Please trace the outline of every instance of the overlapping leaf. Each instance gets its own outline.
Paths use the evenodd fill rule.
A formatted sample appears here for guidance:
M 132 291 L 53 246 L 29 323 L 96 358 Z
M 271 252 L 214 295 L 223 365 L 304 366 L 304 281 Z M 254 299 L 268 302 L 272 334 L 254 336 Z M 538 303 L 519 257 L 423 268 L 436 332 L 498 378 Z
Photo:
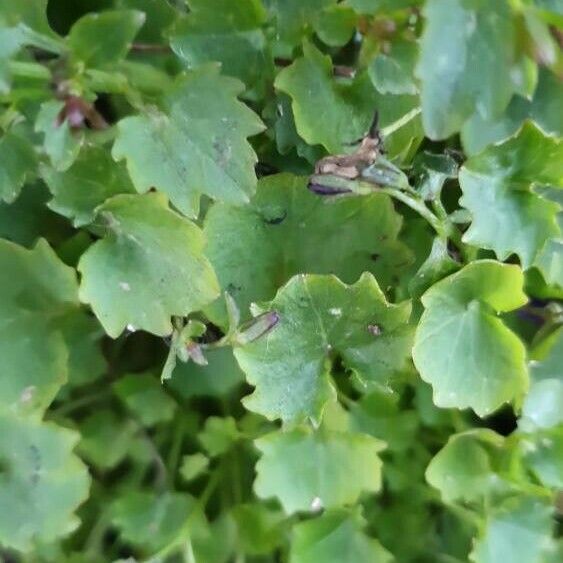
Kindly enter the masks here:
M 327 513 L 316 519 L 300 523 L 294 527 L 294 536 L 290 558 L 290 563 L 315 563 L 319 561 L 326 563 L 339 563 L 346 560 L 358 563 L 390 563 L 393 559 L 390 553 L 385 550 L 378 541 L 366 535 L 364 531 L 365 522 L 358 514 L 336 509 Z
M 78 304 L 76 273 L 61 262 L 46 242 L 42 240 L 31 251 L 5 241 L 0 241 L 0 334 L 0 353 L 3 359 L 0 371 L 0 404 L 13 410 L 29 412 L 41 412 L 48 406 L 67 377 L 68 352 L 62 332 L 58 330 L 57 321 L 59 317 L 75 311 Z
M 49 207 L 59 213 L 72 219 L 75 226 L 80 226 L 93 222 L 96 207 L 115 194 L 135 192 L 125 167 L 114 162 L 106 149 L 95 146 L 87 146 L 68 170 L 62 171 L 46 167 L 42 171 L 42 175 L 53 196 L 49 203 Z
M 505 110 L 515 89 L 511 79 L 512 49 L 517 34 L 507 0 L 488 0 L 484 2 L 457 0 L 427 0 L 424 9 L 426 25 L 421 42 L 421 52 L 417 72 L 421 82 L 421 95 L 424 127 L 428 136 L 433 139 L 443 139 L 458 131 L 466 120 L 476 110 L 485 117 L 495 117 Z
M 480 416 L 487 415 L 505 402 L 521 398 L 527 389 L 528 377 L 525 361 L 525 348 L 519 338 L 505 326 L 495 313 L 510 311 L 526 303 L 527 299 L 523 291 L 523 276 L 519 267 L 485 260 L 471 263 L 458 272 L 435 284 L 422 297 L 425 311 L 417 328 L 413 352 L 414 362 L 423 379 L 432 384 L 434 392 L 434 403 L 441 407 L 472 408 Z
M 276 88 L 290 95 L 292 99 L 292 106 L 298 133 L 307 143 L 323 145 L 330 153 L 342 153 L 346 149 L 346 145 L 358 141 L 366 134 L 373 118 L 376 105 L 375 91 L 367 75 L 363 72 L 350 82 L 338 82 L 333 78 L 331 60 L 311 44 L 307 43 L 304 46 L 304 56 L 298 59 L 289 67 L 279 73 L 275 82 Z
M 559 205 L 542 197 L 533 191 L 534 186 L 563 187 L 563 145 L 557 139 L 547 136 L 533 124 L 528 121 L 518 134 L 500 145 L 492 146 L 466 162 L 460 172 L 460 183 L 463 193 L 460 203 L 472 213 L 472 225 L 464 235 L 464 242 L 494 250 L 499 259 L 504 259 L 512 253 L 517 254 L 524 268 L 537 264 L 550 281 L 552 268 L 538 260 L 546 244 L 561 235 L 556 216 L 560 209 Z M 556 250 L 553 260 L 561 260 L 561 255 Z
M 72 532 L 80 524 L 74 512 L 87 497 L 90 480 L 85 465 L 71 452 L 79 439 L 76 433 L 49 423 L 43 423 L 4 412 L 0 416 L 1 431 L 0 436 L 0 504 L 5 508 L 0 515 L 0 544 L 21 551 L 31 551 L 36 543 L 53 541 Z
M 90 247 L 82 257 L 78 267 L 83 276 L 79 295 L 83 302 L 90 303 L 100 321 L 110 336 L 117 337 L 127 325 L 159 335 L 171 334 L 172 328 L 170 317 L 174 315 L 184 316 L 206 305 L 218 295 L 218 287 L 214 272 L 203 254 L 203 238 L 200 230 L 194 224 L 168 209 L 166 201 L 158 194 L 115 196 L 98 208 L 98 217 L 108 228 L 107 236 Z
M 253 167 L 257 157 L 245 138 L 261 131 L 263 126 L 257 116 L 236 98 L 242 91 L 242 84 L 234 79 L 220 76 L 218 66 L 206 65 L 187 73 L 178 79 L 173 89 L 165 98 L 163 111 L 156 110 L 123 119 L 118 123 L 119 133 L 113 148 L 113 155 L 117 160 L 126 159 L 129 172 L 136 189 L 142 193 L 154 187 L 167 194 L 174 205 L 187 216 L 196 217 L 199 209 L 199 200 L 202 193 L 218 199 L 237 204 L 247 203 L 255 188 L 256 179 Z
M 265 81 L 271 73 L 273 64 L 269 59 L 265 35 L 261 28 L 265 21 L 266 13 L 258 0 L 245 0 L 234 2 L 227 0 L 190 0 L 190 13 L 177 23 L 171 35 L 171 48 L 192 67 L 208 62 L 214 61 L 221 62 L 222 73 L 238 78 L 244 82 L 249 89 L 256 88 L 263 90 Z
M 331 364 L 337 356 L 341 358 L 345 367 L 353 371 L 364 384 L 373 383 L 385 385 L 394 372 L 402 366 L 410 351 L 410 331 L 406 325 L 410 312 L 410 304 L 406 302 L 398 305 L 388 303 L 372 275 L 365 274 L 353 285 L 347 286 L 333 276 L 301 275 L 292 278 L 278 293 L 273 301 L 262 305 L 262 311 L 272 311 L 279 320 L 266 334 L 243 346 L 235 348 L 235 355 L 248 380 L 256 389 L 244 402 L 246 407 L 271 419 L 279 418 L 288 423 L 308 418 L 319 421 L 325 404 L 336 393 L 330 377 Z
M 334 274 L 347 283 L 353 283 L 365 270 L 373 273 L 383 289 L 389 289 L 412 259 L 407 247 L 397 240 L 402 218 L 394 211 L 391 200 L 386 195 L 376 194 L 363 198 L 345 198 L 334 200 L 316 195 L 306 189 L 306 178 L 284 174 L 271 176 L 260 180 L 257 192 L 248 206 L 241 208 L 216 203 L 207 213 L 204 225 L 204 233 L 207 239 L 206 253 L 214 267 L 223 291 L 228 291 L 235 300 L 244 318 L 247 314 L 250 303 L 273 298 L 277 288 L 296 273 Z M 223 325 L 226 319 L 223 306 L 218 303 L 206 310 L 213 321 Z
M 367 435 L 323 430 L 315 431 L 296 429 L 289 432 L 276 432 L 259 439 L 256 444 L 262 455 L 256 466 L 257 476 L 254 487 L 257 494 L 262 498 L 277 497 L 287 513 L 299 511 L 317 511 L 323 508 L 333 508 L 355 503 L 362 492 L 377 492 L 381 485 L 381 463 L 377 454 L 383 447 L 383 443 Z

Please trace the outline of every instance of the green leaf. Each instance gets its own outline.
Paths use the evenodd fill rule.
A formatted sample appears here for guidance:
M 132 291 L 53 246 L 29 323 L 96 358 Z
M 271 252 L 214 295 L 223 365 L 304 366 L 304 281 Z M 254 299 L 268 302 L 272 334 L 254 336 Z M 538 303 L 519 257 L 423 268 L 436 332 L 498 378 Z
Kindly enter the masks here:
M 34 172 L 36 165 L 36 157 L 32 145 L 24 138 L 8 131 L 0 140 L 0 199 L 7 203 L 11 203 L 18 197 L 24 184 Z
M 469 501 L 476 501 L 487 496 L 501 485 L 497 473 L 503 453 L 504 438 L 498 434 L 488 429 L 475 429 L 450 436 L 447 443 L 434 457 L 428 467 L 425 474 L 427 482 L 440 491 L 445 502 L 449 502 L 462 500 Z
M 113 504 L 111 508 L 112 522 L 119 530 L 123 539 L 134 545 L 144 547 L 156 551 L 173 542 L 181 531 L 188 517 L 197 509 L 194 499 L 188 494 L 173 492 L 165 492 L 160 494 L 138 490 L 132 490 L 120 495 Z M 188 531 L 201 524 L 202 516 L 196 513 L 197 517 Z
M 198 216 L 200 194 L 204 193 L 214 198 L 237 204 L 245 203 L 254 191 L 256 179 L 253 168 L 257 157 L 245 138 L 260 132 L 263 128 L 258 116 L 235 98 L 242 90 L 242 84 L 236 80 L 221 76 L 217 66 L 207 65 L 184 74 L 164 100 L 164 112 L 154 110 L 142 115 L 123 118 L 118 125 L 119 133 L 113 148 L 113 155 L 116 160 L 126 159 L 129 172 L 136 189 L 142 193 L 154 187 L 166 193 L 174 205 L 183 213 L 191 217 Z
M 478 155 L 469 159 L 461 169 L 459 179 L 463 194 L 460 204 L 472 213 L 472 224 L 463 237 L 464 242 L 493 250 L 502 261 L 512 253 L 517 254 L 525 270 L 533 265 L 544 245 L 553 237 L 557 237 L 561 233 L 555 217 L 559 206 L 535 193 L 531 187 L 539 185 L 563 187 L 563 144 L 557 139 L 547 136 L 532 123 L 527 122 L 517 135 L 501 144 L 490 147 Z M 543 273 L 550 273 L 549 269 L 544 269 Z
M 190 11 L 188 15 L 177 22 L 171 34 L 170 43 L 173 50 L 179 56 L 192 68 L 204 63 L 214 61 L 220 62 L 223 73 L 240 79 L 251 89 L 256 88 L 260 91 L 264 91 L 265 81 L 273 72 L 273 63 L 268 55 L 266 39 L 260 26 L 264 24 L 266 13 L 258 0 L 241 0 L 234 2 L 227 0 L 189 0 Z
M 393 559 L 390 553 L 385 550 L 378 541 L 366 535 L 364 531 L 365 521 L 357 512 L 350 512 L 343 510 L 332 510 L 317 518 L 297 524 L 293 530 L 294 534 L 290 556 L 289 563 L 340 563 L 346 561 L 357 563 L 390 563 Z
M 347 6 L 339 4 L 337 5 L 330 5 L 318 13 L 312 23 L 316 33 L 323 42 L 332 47 L 341 47 L 348 43 L 354 34 L 358 19 L 354 11 Z
M 552 508 L 547 504 L 533 498 L 522 497 L 517 499 L 511 499 L 491 513 L 487 520 L 486 527 L 483 535 L 476 543 L 470 558 L 477 563 L 496 563 L 500 561 L 509 561 L 513 563 L 541 563 L 551 546 L 551 538 L 553 525 L 552 514 Z
M 495 313 L 511 311 L 525 304 L 527 299 L 522 290 L 523 276 L 519 267 L 487 260 L 470 263 L 460 271 L 435 284 L 423 295 L 422 300 L 425 310 L 417 328 L 413 352 L 414 362 L 423 379 L 433 386 L 435 404 L 440 407 L 472 408 L 479 416 L 487 415 L 507 401 L 519 400 L 527 389 L 528 378 L 525 360 L 525 349 L 518 337 L 507 328 Z
M 40 240 L 33 250 L 28 250 L 6 241 L 0 240 L 0 354 L 3 359 L 0 371 L 0 405 L 18 411 L 42 413 L 67 379 L 68 370 L 67 366 L 68 354 L 63 335 L 54 322 L 60 316 L 72 310 L 78 305 L 76 276 L 74 270 L 64 265 L 45 241 Z
M 78 268 L 82 275 L 80 297 L 83 302 L 90 304 L 108 334 L 115 339 L 127 325 L 163 336 L 172 333 L 170 317 L 174 315 L 185 316 L 207 304 L 219 294 L 214 272 L 203 254 L 203 238 L 200 230 L 192 223 L 168 209 L 165 200 L 157 194 L 115 196 L 98 208 L 98 218 L 107 224 L 108 232 L 107 236 L 90 247 L 80 260 Z
M 403 451 L 410 447 L 419 426 L 416 412 L 411 410 L 399 410 L 398 395 L 380 391 L 376 391 L 365 396 L 350 409 L 350 430 L 366 433 L 385 442 L 390 451 Z
M 277 497 L 288 515 L 297 511 L 317 511 L 322 508 L 332 508 L 356 503 L 362 492 L 377 492 L 381 486 L 381 462 L 377 454 L 383 447 L 382 442 L 364 434 L 337 432 L 323 430 L 313 431 L 305 429 L 296 429 L 289 432 L 277 431 L 257 440 L 256 445 L 262 455 L 256 466 L 257 477 L 254 486 L 257 495 L 262 498 Z
M 78 440 L 78 435 L 70 430 L 29 418 L 22 418 L 3 412 L 0 417 L 0 504 L 5 509 L 0 516 L 0 544 L 7 548 L 31 553 L 36 542 L 51 542 L 72 532 L 79 524 L 74 512 L 87 497 L 90 481 L 87 469 L 72 452 Z
M 42 175 L 53 196 L 48 206 L 58 213 L 73 220 L 74 226 L 78 227 L 93 222 L 96 208 L 113 195 L 124 193 L 134 193 L 134 189 L 124 166 L 115 163 L 106 149 L 93 145 L 85 147 L 71 166 L 66 171 L 61 171 L 48 167 L 42 168 Z
M 546 488 L 550 488 L 554 491 L 559 491 L 563 486 L 563 425 L 560 424 L 550 429 L 541 431 L 536 430 L 533 434 L 526 434 L 522 439 L 521 443 L 522 455 L 524 462 Z M 561 402 L 559 402 L 559 409 L 561 406 Z
M 418 52 L 417 45 L 413 42 L 399 41 L 392 44 L 391 53 L 379 53 L 370 65 L 369 70 L 369 74 L 372 81 L 377 90 L 382 94 L 391 94 L 400 95 L 402 94 L 413 95 L 418 93 L 418 88 L 414 78 L 414 70 Z
M 198 438 L 200 442 L 209 455 L 213 457 L 223 454 L 230 449 L 234 443 L 238 440 L 240 436 L 236 425 L 236 421 L 231 417 L 219 418 L 221 417 L 208 417 L 205 423 L 204 429 L 199 433 Z
M 113 389 L 116 394 L 141 423 L 145 427 L 153 426 L 158 423 L 168 422 L 172 420 L 176 406 L 175 402 L 164 390 L 159 380 L 150 374 L 146 373 L 144 374 L 132 374 L 126 375 L 113 384 Z
M 444 139 L 457 132 L 476 109 L 484 118 L 495 117 L 503 112 L 511 99 L 514 88 L 511 78 L 511 62 L 512 50 L 515 40 L 515 29 L 508 2 L 504 0 L 486 0 L 481 2 L 461 0 L 430 0 L 425 4 L 424 13 L 426 25 L 421 42 L 421 50 L 417 73 L 421 83 L 421 95 L 424 128 L 430 139 Z
M 275 81 L 275 87 L 291 96 L 296 127 L 300 136 L 310 145 L 321 144 L 331 153 L 342 153 L 347 149 L 346 145 L 357 141 L 365 136 L 373 119 L 376 104 L 375 91 L 366 73 L 359 74 L 353 81 L 339 82 L 332 75 L 332 66 L 330 57 L 324 55 L 310 43 L 304 43 L 304 57 L 298 59 L 290 66 L 279 73 Z
M 131 446 L 134 433 L 137 429 L 132 422 L 119 417 L 116 413 L 109 409 L 101 409 L 94 412 L 84 419 L 79 426 L 81 437 L 77 452 L 90 463 L 102 470 L 109 470 L 115 468 L 126 456 Z
M 92 382 L 99 378 L 107 369 L 107 364 L 102 351 L 100 341 L 104 334 L 103 330 L 95 318 L 83 311 L 79 310 L 70 312 L 57 321 L 56 326 L 61 332 L 68 349 L 68 384 L 72 387 L 84 385 Z
M 0 202 L 0 237 L 26 247 L 34 245 L 40 237 L 44 237 L 56 244 L 60 242 L 62 238 L 68 236 L 68 226 L 63 218 L 51 211 L 46 204 L 50 196 L 46 187 L 38 183 L 25 185 L 17 200 L 10 204 Z
M 301 0 L 264 0 L 264 4 L 267 8 L 276 26 L 277 38 L 284 44 L 286 53 L 293 47 L 301 43 L 303 37 L 309 34 L 316 17 L 323 9 L 336 4 L 336 0 L 308 0 L 306 3 Z
M 530 363 L 530 370 L 533 381 L 541 381 L 547 379 L 557 379 L 561 377 L 561 367 L 563 360 L 563 327 L 559 327 L 537 345 L 532 352 L 532 360 Z
M 394 10 L 403 9 L 421 4 L 423 0 L 347 0 L 347 2 L 358 14 L 376 14 L 383 12 Z
M 7 25 L 15 25 L 20 23 L 24 23 L 32 29 L 39 32 L 47 34 L 53 34 L 48 22 L 47 15 L 47 6 L 48 0 L 19 0 L 15 2 L 12 0 L 0 0 L 0 17 Z
M 177 363 L 170 380 L 165 383 L 186 399 L 194 397 L 226 397 L 244 381 L 244 374 L 240 369 L 233 355 L 232 349 L 226 347 L 206 351 L 205 356 L 208 362 L 207 366 L 199 366 L 193 362 Z
M 285 533 L 289 523 L 284 514 L 278 509 L 273 510 L 262 504 L 238 504 L 233 511 L 233 516 L 236 523 L 239 536 L 239 540 L 245 552 L 251 555 L 266 555 L 270 554 L 278 547 L 283 544 Z
M 407 247 L 397 240 L 401 225 L 401 218 L 395 211 L 391 200 L 384 194 L 375 194 L 360 198 L 324 198 L 306 190 L 306 178 L 285 174 L 264 177 L 259 181 L 256 195 L 246 207 L 240 208 L 219 204 L 212 205 L 205 218 L 204 231 L 207 241 L 206 252 L 217 274 L 222 290 L 231 293 L 245 319 L 251 303 L 273 298 L 278 287 L 293 275 L 304 272 L 322 274 L 333 273 L 346 283 L 353 283 L 365 271 L 373 273 L 383 288 L 389 288 L 412 259 Z M 223 302 L 218 302 L 205 311 L 212 320 L 224 326 L 226 318 Z
M 43 103 L 38 113 L 35 125 L 35 130 L 44 134 L 44 149 L 49 157 L 53 167 L 57 170 L 63 171 L 69 168 L 76 159 L 79 153 L 83 140 L 83 136 L 82 132 L 73 132 L 67 119 L 61 119 L 61 113 L 64 108 L 64 103 L 58 101 L 52 100 Z
M 505 112 L 496 119 L 485 120 L 477 112 L 466 122 L 461 132 L 461 136 L 465 153 L 471 156 L 479 153 L 489 145 L 503 140 L 511 136 L 518 131 L 524 121 L 529 118 L 538 124 L 546 133 L 560 136 L 563 135 L 563 114 L 559 109 L 561 97 L 563 96 L 563 84 L 554 74 L 545 69 L 540 69 L 538 83 L 531 101 L 519 96 L 514 96 Z
M 458 270 L 460 266 L 449 254 L 446 241 L 440 238 L 435 238 L 432 244 L 432 248 L 428 257 L 411 279 L 408 286 L 410 294 L 414 297 L 419 297 L 434 284 L 450 274 Z
M 563 377 L 551 379 L 546 379 L 533 383 L 523 405 L 522 413 L 522 417 L 519 422 L 519 426 L 525 429 L 544 428 L 548 428 L 563 424 L 563 412 L 561 408 L 563 404 Z
M 325 405 L 336 393 L 330 374 L 334 358 L 340 357 L 345 367 L 352 371 L 363 384 L 374 383 L 386 385 L 394 372 L 402 367 L 410 351 L 410 332 L 405 325 L 410 315 L 410 304 L 406 302 L 398 305 L 389 304 L 371 274 L 364 274 L 354 285 L 347 286 L 334 276 L 300 275 L 293 278 L 280 290 L 272 302 L 262 305 L 261 311 L 272 311 L 278 320 L 267 333 L 244 346 L 235 348 L 235 355 L 249 382 L 256 387 L 255 392 L 243 401 L 246 407 L 271 419 L 281 418 L 285 424 L 309 418 L 319 422 Z
M 182 478 L 186 481 L 190 481 L 198 477 L 207 470 L 209 463 L 209 459 L 202 453 L 199 452 L 194 454 L 183 456 L 182 463 L 179 471 Z
M 86 14 L 73 25 L 68 35 L 67 40 L 73 58 L 91 67 L 101 67 L 114 64 L 127 55 L 132 41 L 145 21 L 145 13 L 135 10 L 113 10 Z

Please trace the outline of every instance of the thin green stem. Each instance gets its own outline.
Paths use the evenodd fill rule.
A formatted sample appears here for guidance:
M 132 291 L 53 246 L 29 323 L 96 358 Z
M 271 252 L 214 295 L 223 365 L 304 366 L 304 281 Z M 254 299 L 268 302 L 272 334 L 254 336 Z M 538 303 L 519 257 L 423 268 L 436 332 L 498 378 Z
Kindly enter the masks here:
M 402 191 L 396 188 L 388 187 L 384 187 L 377 190 L 379 192 L 385 193 L 408 206 L 424 218 L 440 236 L 446 237 L 448 233 L 446 227 L 434 213 L 426 206 L 422 200 L 416 199 L 412 196 L 406 194 Z
M 167 466 L 169 479 L 173 481 L 177 469 L 184 435 L 186 426 L 186 418 L 183 413 L 179 413 L 177 422 L 175 426 L 174 433 L 167 461 Z
M 380 130 L 382 137 L 387 137 L 401 128 L 421 113 L 421 107 L 416 107 L 401 117 L 401 118 Z

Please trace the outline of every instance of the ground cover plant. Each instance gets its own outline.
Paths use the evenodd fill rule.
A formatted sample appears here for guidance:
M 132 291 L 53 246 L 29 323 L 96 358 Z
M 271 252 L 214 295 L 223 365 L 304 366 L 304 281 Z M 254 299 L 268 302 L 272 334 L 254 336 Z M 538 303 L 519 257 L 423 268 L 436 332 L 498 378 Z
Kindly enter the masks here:
M 563 180 L 563 2 L 549 0 L 0 0 L 0 558 L 7 562 L 88 563 L 126 561 L 221 563 L 461 563 L 553 563 L 563 561 L 560 524 L 563 507 L 563 269 L 561 208 Z

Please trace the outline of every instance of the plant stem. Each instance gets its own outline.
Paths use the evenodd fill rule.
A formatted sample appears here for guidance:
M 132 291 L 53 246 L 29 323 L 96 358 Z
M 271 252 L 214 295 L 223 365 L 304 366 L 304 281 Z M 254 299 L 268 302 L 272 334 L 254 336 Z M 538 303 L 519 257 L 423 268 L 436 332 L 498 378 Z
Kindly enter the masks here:
M 385 193 L 403 203 L 415 211 L 425 219 L 433 227 L 437 234 L 445 238 L 448 235 L 446 227 L 440 219 L 429 210 L 422 200 L 418 200 L 396 188 L 387 187 L 377 189 L 378 192 Z

